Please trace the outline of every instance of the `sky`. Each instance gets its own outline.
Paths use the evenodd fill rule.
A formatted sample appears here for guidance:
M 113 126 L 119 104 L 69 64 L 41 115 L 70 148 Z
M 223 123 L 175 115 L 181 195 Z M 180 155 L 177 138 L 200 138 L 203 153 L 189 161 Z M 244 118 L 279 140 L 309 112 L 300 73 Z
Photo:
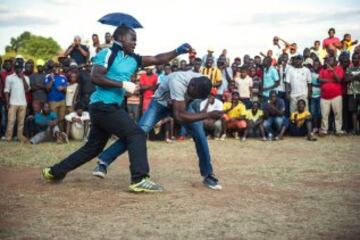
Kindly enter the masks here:
M 260 0 L 245 1 L 235 0 L 138 0 L 0 0 L 0 54 L 4 53 L 5 46 L 9 44 L 11 37 L 15 37 L 28 30 L 34 34 L 54 38 L 64 50 L 70 45 L 75 35 L 80 35 L 85 43 L 90 43 L 91 34 L 98 33 L 102 42 L 106 31 L 113 32 L 115 27 L 101 24 L 97 20 L 106 14 L 113 12 L 123 12 L 133 15 L 145 27 L 137 30 L 138 39 L 136 52 L 142 55 L 151 55 L 175 49 L 179 45 L 186 42 L 190 43 L 200 55 L 204 55 L 208 48 L 213 48 L 216 55 L 220 54 L 221 50 L 227 48 L 230 57 L 242 56 L 246 54 L 256 55 L 261 51 L 265 52 L 271 45 L 273 36 L 279 36 L 289 42 L 296 42 L 300 49 L 313 45 L 314 40 L 321 40 L 327 37 L 327 32 L 330 27 L 335 27 L 337 36 L 341 39 L 345 33 L 351 33 L 354 40 L 360 38 L 360 0 L 294 1 L 276 0 L 272 1 Z

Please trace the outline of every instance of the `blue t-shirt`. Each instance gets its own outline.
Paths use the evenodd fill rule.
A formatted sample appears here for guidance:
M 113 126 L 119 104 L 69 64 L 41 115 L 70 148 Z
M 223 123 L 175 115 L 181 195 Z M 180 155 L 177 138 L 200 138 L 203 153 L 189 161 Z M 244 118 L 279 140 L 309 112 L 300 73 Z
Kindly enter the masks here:
M 279 116 L 270 106 L 271 102 L 270 104 L 269 102 L 264 105 L 264 110 L 263 110 L 266 117 L 274 117 Z M 283 99 L 279 98 L 277 98 L 275 104 L 275 108 L 280 111 L 285 111 L 285 103 Z
M 279 76 L 278 72 L 275 67 L 271 66 L 270 66 L 268 70 L 264 70 L 263 77 L 263 88 L 269 87 L 275 84 L 276 81 L 279 81 Z M 269 94 L 271 90 L 267 90 L 262 92 L 262 95 L 266 97 L 269 97 Z
M 65 92 L 56 90 L 59 87 L 66 87 L 68 84 L 67 78 L 63 75 L 55 75 L 54 78 L 55 81 L 47 97 L 49 102 L 57 102 L 65 100 Z M 52 80 L 50 74 L 48 74 L 45 79 L 45 85 L 49 85 Z
M 106 77 L 112 80 L 117 81 L 130 81 L 132 76 L 137 70 L 141 63 L 141 57 L 134 54 L 126 55 L 121 49 L 115 58 L 113 63 L 106 73 Z M 104 88 L 97 85 L 95 92 L 91 94 L 90 103 L 101 102 L 105 104 L 121 104 L 124 98 L 125 90 L 121 88 Z M 99 65 L 108 68 L 108 63 L 111 53 L 111 49 L 107 48 L 102 50 L 94 57 L 93 62 L 94 65 Z
M 36 126 L 38 131 L 45 131 L 48 127 L 49 122 L 57 119 L 57 115 L 56 112 L 51 112 L 47 115 L 42 114 L 44 113 L 39 112 L 35 114 L 34 119 Z

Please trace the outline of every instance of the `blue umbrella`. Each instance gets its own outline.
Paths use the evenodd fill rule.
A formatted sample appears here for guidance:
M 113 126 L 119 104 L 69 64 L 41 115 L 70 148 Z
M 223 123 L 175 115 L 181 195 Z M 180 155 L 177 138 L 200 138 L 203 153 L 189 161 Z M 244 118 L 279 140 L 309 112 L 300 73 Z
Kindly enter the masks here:
M 143 28 L 143 26 L 132 16 L 127 14 L 121 13 L 111 13 L 104 16 L 98 20 L 100 23 L 115 26 L 119 26 L 124 25 L 133 28 Z

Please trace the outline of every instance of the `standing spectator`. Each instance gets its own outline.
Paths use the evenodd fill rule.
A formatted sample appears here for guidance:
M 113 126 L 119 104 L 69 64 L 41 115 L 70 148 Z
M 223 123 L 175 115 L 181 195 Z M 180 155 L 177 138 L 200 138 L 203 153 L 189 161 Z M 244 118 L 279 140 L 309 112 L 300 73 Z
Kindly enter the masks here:
M 35 113 L 41 111 L 41 107 L 46 101 L 47 103 L 47 95 L 45 81 L 46 75 L 44 71 L 44 66 L 45 62 L 41 59 L 37 59 L 36 64 L 37 72 L 31 75 L 29 79 L 30 79 L 30 85 L 32 93 L 32 105 L 34 112 Z
M 299 55 L 294 58 L 293 66 L 287 71 L 285 83 L 286 87 L 287 98 L 290 99 L 290 113 L 296 111 L 297 101 L 303 98 L 307 106 L 308 99 L 310 95 L 308 91 L 311 91 L 311 74 L 310 70 L 302 65 L 303 61 L 302 57 L 303 56 Z
M 153 69 L 151 67 L 147 67 L 146 69 L 146 73 L 142 74 L 139 79 L 140 89 L 142 93 L 142 113 L 144 113 L 148 108 L 152 98 L 157 85 L 157 75 L 153 73 Z
M 306 104 L 305 106 L 306 102 L 302 99 L 299 99 L 297 103 L 297 110 L 291 114 L 290 121 L 290 134 L 293 136 L 307 136 L 307 140 L 312 141 L 316 141 L 317 139 L 313 136 L 312 129 L 311 114 L 310 112 L 305 110 Z
M 95 91 L 95 87 L 93 83 L 91 82 L 90 73 L 90 66 L 86 66 L 79 69 L 77 76 L 77 80 L 79 85 L 78 90 L 79 88 L 79 101 L 81 101 L 83 105 L 85 110 L 88 110 L 88 106 L 90 101 L 90 97 L 93 92 Z
M 30 86 L 29 77 L 25 76 L 23 71 L 24 65 L 24 60 L 20 58 L 15 60 L 14 68 L 16 72 L 6 77 L 5 86 L 4 92 L 7 105 L 8 113 L 8 120 L 6 132 L 6 140 L 11 142 L 15 121 L 17 119 L 17 135 L 18 139 L 22 142 L 27 141 L 23 134 L 24 126 L 24 122 L 26 114 L 26 109 L 27 105 L 26 98 L 26 92 L 30 91 Z
M 75 103 L 77 102 L 78 91 L 77 75 L 75 72 L 71 72 L 69 78 L 69 83 L 66 88 L 65 102 L 66 104 L 66 112 L 69 113 L 73 112 L 74 110 Z
M 351 37 L 351 34 L 347 33 L 344 36 L 342 41 L 341 42 L 342 47 L 342 51 L 348 51 L 346 52 L 351 53 L 353 49 L 353 45 L 354 47 L 357 43 L 358 45 L 358 40 L 353 41 Z
M 270 49 L 272 50 L 273 56 L 276 59 L 278 59 L 283 53 L 284 46 L 281 46 L 280 43 L 279 39 L 276 35 L 273 39 L 273 43 Z
M 180 66 L 179 70 L 182 71 L 188 71 L 189 70 L 188 67 L 186 60 L 181 60 L 180 62 Z
M 261 78 L 258 77 L 256 73 L 256 69 L 255 67 L 251 67 L 249 71 L 250 73 L 250 75 L 249 75 L 252 79 L 253 84 L 252 88 L 252 92 L 251 94 L 252 98 L 251 100 L 252 102 L 256 101 L 260 101 L 261 99 L 260 91 L 261 81 L 262 83 Z
M 275 67 L 274 68 L 271 64 L 272 60 L 270 57 L 265 57 L 263 61 L 264 66 L 263 75 L 263 80 L 261 89 L 262 91 L 262 98 L 263 104 L 268 103 L 270 91 L 275 89 L 276 88 L 280 85 L 280 80 L 278 72 Z
M 56 140 L 57 143 L 67 143 L 68 141 L 67 135 L 63 132 L 61 132 L 58 126 L 57 114 L 55 112 L 51 111 L 48 103 L 44 103 L 42 109 L 42 111 L 36 113 L 34 119 L 35 117 L 35 124 L 37 128 L 38 132 L 36 135 L 31 138 L 30 143 L 33 144 L 37 144 L 46 141 Z
M 110 48 L 113 44 L 112 40 L 112 36 L 110 32 L 106 32 L 105 35 L 105 43 L 103 44 L 101 44 L 101 49 L 108 48 Z
M 221 72 L 221 79 L 222 77 L 221 84 L 217 90 L 217 94 L 216 98 L 220 100 L 221 100 L 224 93 L 228 88 L 228 84 L 232 81 L 232 74 L 233 76 L 232 69 L 229 67 L 227 67 L 226 57 L 220 56 L 217 64 L 218 68 Z
M 352 117 L 352 127 L 353 125 L 352 133 L 355 134 L 359 134 L 359 129 L 358 120 L 360 105 L 360 61 L 359 57 L 360 57 L 359 53 L 355 52 L 354 52 L 352 56 L 352 66 L 348 67 L 346 71 L 346 77 L 345 79 L 348 84 L 347 91 L 349 102 L 348 108 L 351 113 Z
M 12 74 L 13 72 L 13 64 L 12 60 L 8 59 L 6 59 L 3 64 L 2 67 L 0 74 L 0 135 L 2 138 L 2 140 L 5 140 L 5 137 L 2 137 L 5 135 L 7 122 L 7 105 L 4 91 L 5 87 L 6 77 Z
M 138 122 L 139 117 L 140 113 L 140 93 L 136 93 L 136 92 L 127 97 L 127 109 L 128 113 L 132 119 L 136 122 Z M 131 78 L 131 82 L 132 82 L 137 85 L 138 85 L 137 76 L 135 73 Z M 169 66 L 170 68 L 170 65 Z
M 239 139 L 239 135 L 241 131 L 245 130 L 246 126 L 246 108 L 244 104 L 240 101 L 240 96 L 238 92 L 233 92 L 232 94 L 232 98 L 231 102 L 228 102 L 224 103 L 224 112 L 225 114 L 222 120 L 223 122 L 223 133 L 220 140 L 225 140 L 227 132 L 234 135 L 235 139 Z
M 215 111 L 215 110 L 219 111 L 223 111 L 223 104 L 220 100 L 216 98 L 217 93 L 216 89 L 213 88 L 210 93 L 210 95 L 207 99 L 203 100 L 200 104 L 200 111 L 207 112 Z M 222 123 L 220 119 L 216 120 L 209 118 L 204 120 L 203 119 L 204 128 L 206 132 L 213 134 L 215 140 L 219 140 L 222 130 Z
M 65 52 L 65 57 L 69 56 L 73 59 L 74 59 L 77 64 L 79 65 L 83 65 L 87 64 L 87 61 L 89 57 L 89 50 L 85 45 L 81 44 L 81 39 L 79 36 L 75 36 L 74 38 L 74 42 L 69 46 Z
M 81 102 L 77 102 L 75 106 L 75 111 L 72 112 L 66 115 L 65 118 L 67 126 L 66 129 L 66 135 L 71 137 L 72 139 L 77 140 L 83 140 L 86 138 L 89 127 L 90 116 L 88 112 L 84 110 L 83 106 Z
M 337 47 L 338 49 L 341 45 L 339 38 L 338 39 L 335 35 L 335 30 L 334 28 L 330 28 L 328 31 L 328 33 L 329 37 L 323 40 L 323 41 L 322 45 L 323 49 L 328 49 L 328 48 L 332 49 L 335 53 L 336 55 Z
M 263 141 L 266 141 L 265 132 L 263 124 L 264 120 L 264 116 L 263 111 L 259 109 L 260 103 L 255 101 L 252 105 L 252 108 L 246 111 L 246 115 L 247 127 L 242 138 L 242 141 L 245 141 L 248 135 L 253 136 L 261 136 Z
M 64 120 L 66 109 L 65 97 L 66 89 L 68 82 L 65 76 L 61 74 L 60 73 L 60 69 L 59 65 L 55 65 L 55 66 L 52 72 L 46 76 L 45 82 L 48 94 L 48 101 L 50 105 L 51 111 L 55 112 L 57 114 L 57 118 L 61 132 L 64 128 Z
M 277 65 L 280 80 L 279 85 L 275 90 L 277 91 L 278 97 L 284 100 L 285 104 L 285 116 L 288 117 L 289 117 L 289 110 L 290 106 L 289 100 L 286 94 L 286 76 L 289 70 L 292 66 L 288 64 L 288 56 L 287 54 L 283 54 L 279 57 L 278 62 L 278 67 Z
M 212 63 L 211 67 L 214 67 L 214 64 L 217 62 L 214 54 L 214 50 L 212 48 L 208 48 L 207 52 L 208 53 L 204 55 L 202 59 L 202 63 L 205 64 L 206 64 L 208 59 L 210 58 L 212 59 Z
M 264 109 L 265 120 L 264 123 L 264 127 L 268 135 L 268 140 L 273 140 L 274 135 L 275 136 L 275 140 L 282 140 L 285 132 L 288 125 L 288 120 L 284 117 L 285 111 L 285 104 L 283 100 L 277 97 L 276 91 L 272 90 L 269 95 L 270 96 L 269 101 L 269 102 L 265 104 Z
M 226 67 L 229 67 L 230 65 L 230 57 L 229 59 L 227 49 L 223 49 L 222 53 L 220 54 L 219 58 L 221 57 L 225 59 L 226 65 Z
M 217 67 L 213 67 L 214 61 L 215 60 L 211 57 L 208 57 L 206 61 L 205 65 L 206 66 L 201 69 L 201 73 L 206 76 L 211 80 L 212 84 L 213 87 L 217 88 L 221 86 L 222 82 L 221 72 Z
M 311 84 L 312 88 L 310 102 L 310 111 L 312 116 L 313 124 L 312 123 L 314 133 L 318 133 L 318 132 L 320 128 L 321 117 L 320 98 L 321 94 L 319 78 L 319 72 L 321 67 L 319 61 L 314 61 L 313 66 L 311 69 L 311 76 L 312 80 Z
M 90 61 L 92 61 L 93 57 L 98 53 L 101 48 L 100 47 L 100 43 L 98 35 L 94 33 L 92 36 L 92 43 L 89 48 L 89 51 Z
M 250 109 L 252 104 L 251 101 L 252 95 L 252 89 L 253 85 L 252 78 L 248 76 L 248 70 L 245 66 L 241 66 L 243 67 L 240 67 L 240 72 L 238 72 L 234 80 L 238 90 L 240 97 L 241 102 L 245 104 L 246 108 L 246 109 Z
M 25 62 L 24 75 L 28 77 L 30 80 L 30 78 L 34 73 L 34 64 L 33 60 L 29 59 L 31 60 L 29 60 Z M 32 95 L 31 91 L 27 91 L 29 92 L 26 92 L 27 108 L 27 116 L 30 113 L 32 113 Z
M 321 97 L 320 104 L 321 108 L 322 120 L 320 134 L 322 136 L 327 134 L 328 130 L 328 123 L 329 119 L 330 109 L 332 109 L 334 113 L 335 119 L 336 135 L 343 135 L 342 126 L 342 81 L 344 77 L 344 72 L 341 66 L 337 66 L 336 58 L 333 56 L 328 56 L 325 62 L 325 68 L 321 69 L 319 74 L 319 78 L 321 89 Z
M 200 73 L 201 69 L 202 61 L 200 58 L 195 58 L 194 63 L 194 65 L 192 71 L 196 73 Z

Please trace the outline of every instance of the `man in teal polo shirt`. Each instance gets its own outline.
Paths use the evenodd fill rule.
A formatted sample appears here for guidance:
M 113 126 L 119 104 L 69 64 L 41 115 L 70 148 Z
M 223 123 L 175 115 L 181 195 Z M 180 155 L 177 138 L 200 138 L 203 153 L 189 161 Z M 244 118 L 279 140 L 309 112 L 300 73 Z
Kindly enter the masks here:
M 134 93 L 137 86 L 130 81 L 131 76 L 137 71 L 138 67 L 164 64 L 181 54 L 188 53 L 191 49 L 190 44 L 184 44 L 175 50 L 154 56 L 140 56 L 135 54 L 134 50 L 136 46 L 136 33 L 132 28 L 125 26 L 120 26 L 115 31 L 113 35 L 114 43 L 112 47 L 101 51 L 96 55 L 93 61 L 94 65 L 91 74 L 91 80 L 96 86 L 96 91 L 92 94 L 90 103 L 91 125 L 90 135 L 87 143 L 81 148 L 59 163 L 49 168 L 43 169 L 43 177 L 48 180 L 54 181 L 63 179 L 68 172 L 91 160 L 101 153 L 112 133 L 126 142 L 126 146 L 129 154 L 131 178 L 130 190 L 136 192 L 162 192 L 164 187 L 149 180 L 149 166 L 147 156 L 146 140 L 145 133 L 136 124 L 121 105 L 122 104 L 125 92 Z

